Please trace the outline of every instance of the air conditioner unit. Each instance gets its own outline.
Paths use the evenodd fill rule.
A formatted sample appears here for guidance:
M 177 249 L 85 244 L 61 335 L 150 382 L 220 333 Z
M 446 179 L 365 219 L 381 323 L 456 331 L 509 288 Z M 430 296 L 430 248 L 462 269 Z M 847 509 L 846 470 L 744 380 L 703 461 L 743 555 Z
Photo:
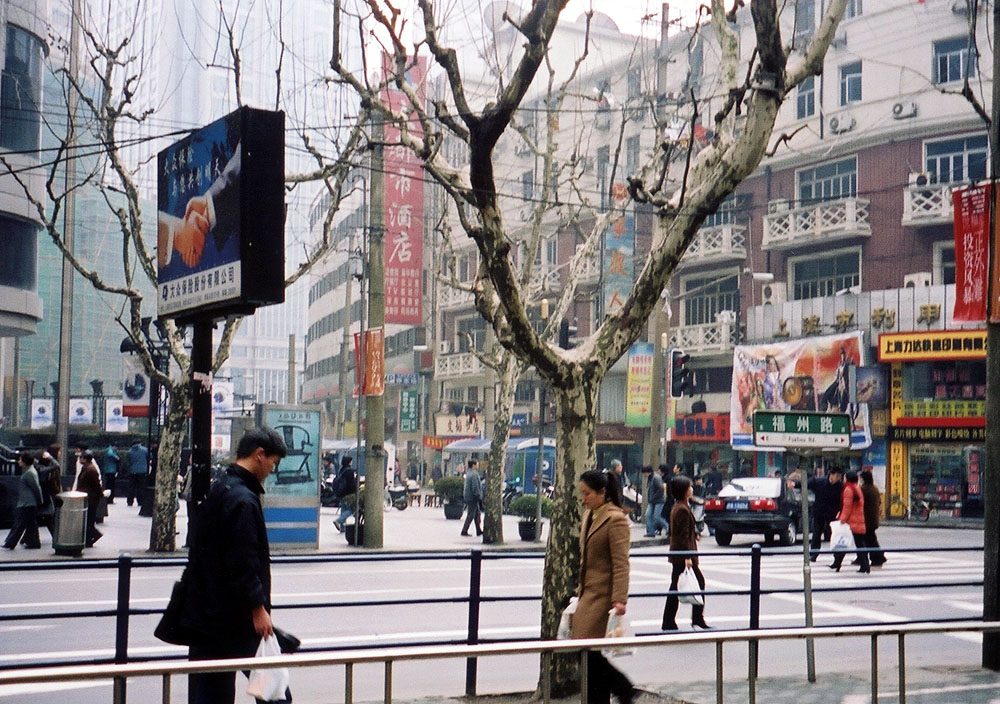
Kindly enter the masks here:
M 931 272 L 916 272 L 904 276 L 904 288 L 910 288 L 929 287 L 932 283 L 932 276 Z
M 893 104 L 891 112 L 893 118 L 899 120 L 915 117 L 917 114 L 917 105 L 913 102 L 906 101 L 902 102 L 897 102 Z
M 774 305 L 782 303 L 787 299 L 787 284 L 784 282 L 772 282 L 762 285 L 762 299 L 764 304 L 769 304 Z
M 449 354 L 451 351 L 452 344 L 450 340 L 443 340 L 439 342 L 439 354 Z
M 908 185 L 912 187 L 925 187 L 929 185 L 931 180 L 931 176 L 929 172 L 914 172 L 909 174 L 908 179 Z
M 830 118 L 828 123 L 831 131 L 836 134 L 840 134 L 848 132 L 853 129 L 856 123 L 854 117 L 848 114 L 842 114 Z
M 768 212 L 773 213 L 784 212 L 789 210 L 791 206 L 789 199 L 775 199 L 768 202 Z

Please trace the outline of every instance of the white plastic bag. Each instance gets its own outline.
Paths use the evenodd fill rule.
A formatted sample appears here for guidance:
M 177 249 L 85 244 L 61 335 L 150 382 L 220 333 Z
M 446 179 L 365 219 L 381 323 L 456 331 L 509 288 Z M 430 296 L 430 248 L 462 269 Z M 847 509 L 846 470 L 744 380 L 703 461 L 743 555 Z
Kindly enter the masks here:
M 572 631 L 572 617 L 576 611 L 578 603 L 578 598 L 573 596 L 562 613 L 557 633 L 557 639 L 570 639 Z
M 629 622 L 626 616 L 617 614 L 614 609 L 610 609 L 605 638 L 622 638 L 633 636 Z M 630 656 L 634 654 L 635 648 L 610 647 L 602 649 L 602 654 L 606 657 L 619 657 Z
M 688 567 L 679 575 L 676 591 L 681 592 L 690 592 L 687 594 L 683 594 L 678 597 L 680 603 L 696 605 L 704 605 L 704 595 L 701 587 L 692 568 Z
M 831 545 L 833 550 L 838 551 L 853 551 L 857 548 L 849 525 L 838 521 L 834 521 L 831 526 Z
M 269 668 L 250 671 L 247 694 L 263 701 L 285 700 L 285 695 L 290 683 L 290 676 L 288 668 Z M 268 657 L 281 655 L 279 645 L 276 637 L 272 635 L 266 638 L 262 638 L 256 653 L 256 657 Z

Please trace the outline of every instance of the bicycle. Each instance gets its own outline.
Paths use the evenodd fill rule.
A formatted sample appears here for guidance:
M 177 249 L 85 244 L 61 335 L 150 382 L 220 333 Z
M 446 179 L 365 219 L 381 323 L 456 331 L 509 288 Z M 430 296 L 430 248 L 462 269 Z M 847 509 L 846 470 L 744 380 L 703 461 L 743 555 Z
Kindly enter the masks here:
M 911 500 L 909 504 L 904 503 L 900 496 L 894 495 L 889 507 L 889 515 L 892 517 L 923 522 L 929 521 L 931 507 L 928 501 L 911 496 Z

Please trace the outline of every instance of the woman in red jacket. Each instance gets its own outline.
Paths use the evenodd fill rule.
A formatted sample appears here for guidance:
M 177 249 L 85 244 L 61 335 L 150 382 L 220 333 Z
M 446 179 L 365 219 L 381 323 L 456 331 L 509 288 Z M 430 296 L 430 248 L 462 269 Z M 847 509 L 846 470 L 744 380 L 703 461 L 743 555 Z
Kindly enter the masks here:
M 858 571 L 862 573 L 870 573 L 870 566 L 868 553 L 864 549 L 866 545 L 866 530 L 864 504 L 864 498 L 858 483 L 858 473 L 852 469 L 845 474 L 845 485 L 842 492 L 841 509 L 837 517 L 838 521 L 849 526 L 857 548 L 859 548 L 857 555 L 860 567 Z M 837 551 L 834 556 L 834 562 L 828 567 L 839 571 L 845 555 L 845 551 Z

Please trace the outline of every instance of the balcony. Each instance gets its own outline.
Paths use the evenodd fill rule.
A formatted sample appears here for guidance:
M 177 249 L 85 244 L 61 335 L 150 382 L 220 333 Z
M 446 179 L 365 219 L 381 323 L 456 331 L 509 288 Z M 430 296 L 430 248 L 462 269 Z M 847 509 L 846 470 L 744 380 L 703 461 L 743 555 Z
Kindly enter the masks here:
M 734 224 L 725 224 L 700 228 L 679 263 L 680 268 L 704 264 L 716 264 L 732 261 L 742 261 L 746 259 L 746 226 Z
M 449 379 L 477 375 L 483 372 L 486 368 L 473 353 L 457 353 L 437 356 L 435 360 L 435 379 Z
M 838 241 L 871 236 L 868 208 L 868 199 L 846 198 L 810 204 L 792 208 L 788 201 L 772 201 L 769 205 L 769 212 L 764 219 L 763 249 L 779 251 L 792 249 L 807 245 L 820 244 L 825 246 Z
M 441 310 L 448 310 L 468 308 L 474 306 L 474 293 L 452 287 L 446 284 L 438 286 L 439 297 L 438 304 Z
M 736 333 L 737 327 L 735 314 L 730 311 L 725 311 L 717 316 L 717 322 L 710 324 L 684 325 L 678 327 L 672 331 L 671 345 L 682 349 L 689 354 L 712 354 L 716 353 L 727 354 L 732 352 L 736 339 Z
M 598 283 L 600 279 L 601 267 L 598 253 L 595 252 L 591 257 L 584 259 L 578 281 L 578 285 L 590 285 Z M 578 252 L 583 245 L 577 245 Z
M 953 212 L 952 191 L 956 184 L 929 184 L 925 186 L 910 185 L 904 189 L 903 198 L 902 226 L 915 226 L 949 224 L 953 222 Z
M 560 284 L 559 272 L 555 267 L 549 266 L 541 266 L 537 264 L 531 274 L 528 287 L 530 292 L 535 293 L 559 290 Z

